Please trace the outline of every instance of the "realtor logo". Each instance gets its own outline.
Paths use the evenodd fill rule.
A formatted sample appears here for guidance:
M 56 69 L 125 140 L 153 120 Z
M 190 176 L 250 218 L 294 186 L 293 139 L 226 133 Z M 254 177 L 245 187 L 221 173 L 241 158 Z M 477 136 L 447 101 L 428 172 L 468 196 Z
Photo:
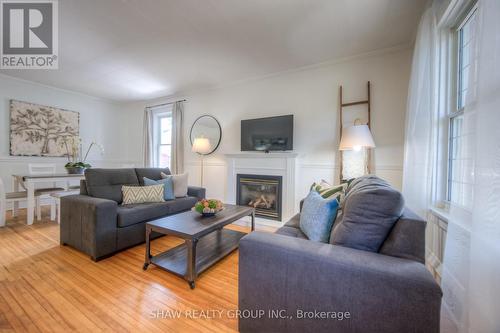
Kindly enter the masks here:
M 11 0 L 0 0 L 1 34 L 1 69 L 58 69 L 58 5 L 57 0 L 33 0 L 29 1 Z

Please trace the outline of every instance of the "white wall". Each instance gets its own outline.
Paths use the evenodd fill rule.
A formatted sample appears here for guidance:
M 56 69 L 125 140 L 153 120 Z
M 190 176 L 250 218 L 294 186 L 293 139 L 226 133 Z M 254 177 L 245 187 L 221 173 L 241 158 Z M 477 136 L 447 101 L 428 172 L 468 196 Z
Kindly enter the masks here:
M 299 155 L 299 195 L 305 195 L 311 183 L 322 178 L 334 182 L 338 179 L 338 105 L 339 85 L 344 85 L 344 101 L 366 99 L 366 81 L 372 81 L 372 130 L 377 147 L 374 153 L 375 165 L 375 172 L 398 188 L 401 187 L 402 175 L 405 109 L 411 61 L 411 50 L 408 46 L 374 53 L 343 60 L 238 83 L 213 89 L 130 105 L 131 112 L 136 112 L 136 122 L 142 125 L 142 113 L 145 105 L 152 105 L 171 100 L 186 98 L 185 109 L 185 165 L 190 174 L 190 184 L 199 184 L 200 165 L 198 157 L 190 151 L 189 130 L 194 120 L 202 114 L 211 114 L 220 121 L 223 131 L 222 143 L 216 153 L 207 158 L 205 164 L 205 186 L 210 197 L 224 198 L 226 190 L 226 162 L 223 154 L 238 152 L 240 148 L 240 120 L 251 118 L 289 114 L 295 114 L 295 124 L 294 149 Z M 142 134 L 135 131 L 136 141 L 142 139 Z M 141 149 L 140 145 L 132 147 L 134 150 Z
M 2 75 L 0 75 L 0 176 L 6 184 L 7 190 L 11 190 L 11 175 L 15 173 L 26 173 L 28 169 L 28 163 L 56 163 L 59 171 L 64 173 L 64 164 L 67 162 L 65 158 L 25 157 L 9 156 L 9 100 L 13 99 L 61 108 L 80 112 L 80 135 L 86 143 L 96 141 L 104 145 L 105 152 L 102 156 L 96 150 L 88 156 L 90 163 L 97 167 L 118 167 L 124 164 L 135 164 L 140 163 L 140 151 L 130 149 L 128 133 L 132 130 L 141 130 L 141 124 L 131 123 L 135 120 L 124 106 L 109 101 L 21 80 Z

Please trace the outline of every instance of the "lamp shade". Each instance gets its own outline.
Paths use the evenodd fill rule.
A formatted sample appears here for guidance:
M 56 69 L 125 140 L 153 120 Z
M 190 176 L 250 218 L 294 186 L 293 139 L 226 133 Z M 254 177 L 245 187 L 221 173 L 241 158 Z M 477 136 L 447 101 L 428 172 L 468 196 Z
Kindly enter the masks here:
M 210 142 L 208 138 L 200 137 L 199 138 L 195 138 L 195 139 L 192 146 L 192 151 L 196 153 L 202 154 L 207 154 L 211 151 L 211 147 Z
M 339 150 L 359 150 L 364 147 L 367 148 L 374 148 L 375 144 L 372 135 L 368 126 L 366 125 L 356 125 L 344 128 L 343 127 L 342 133 L 341 142 L 340 140 Z

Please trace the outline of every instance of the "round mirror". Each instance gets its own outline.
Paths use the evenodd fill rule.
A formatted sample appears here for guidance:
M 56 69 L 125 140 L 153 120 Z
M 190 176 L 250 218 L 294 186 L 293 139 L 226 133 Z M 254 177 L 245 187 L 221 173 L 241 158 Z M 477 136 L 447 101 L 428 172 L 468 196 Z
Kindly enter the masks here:
M 217 119 L 212 116 L 208 115 L 203 115 L 196 119 L 193 124 L 191 128 L 190 135 L 190 139 L 192 147 L 192 151 L 202 155 L 208 155 L 214 152 L 218 147 L 221 141 L 222 133 L 221 127 Z

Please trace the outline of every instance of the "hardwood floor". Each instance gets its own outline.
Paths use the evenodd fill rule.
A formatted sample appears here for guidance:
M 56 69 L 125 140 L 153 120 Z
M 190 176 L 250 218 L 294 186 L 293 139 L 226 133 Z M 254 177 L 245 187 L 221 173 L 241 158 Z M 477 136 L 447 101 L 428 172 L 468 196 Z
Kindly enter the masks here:
M 232 312 L 237 309 L 238 283 L 238 256 L 236 251 L 199 276 L 195 290 L 191 290 L 185 281 L 153 266 L 143 272 L 144 245 L 138 246 L 96 263 L 87 256 L 69 247 L 59 245 L 59 225 L 46 219 L 27 227 L 25 214 L 15 218 L 8 218 L 6 227 L 0 228 L 0 331 L 45 331 L 71 331 L 94 332 L 103 331 L 232 332 L 237 330 L 237 321 Z M 152 254 L 180 244 L 180 239 L 168 236 L 152 241 Z M 249 228 L 232 225 L 234 230 L 249 231 Z

